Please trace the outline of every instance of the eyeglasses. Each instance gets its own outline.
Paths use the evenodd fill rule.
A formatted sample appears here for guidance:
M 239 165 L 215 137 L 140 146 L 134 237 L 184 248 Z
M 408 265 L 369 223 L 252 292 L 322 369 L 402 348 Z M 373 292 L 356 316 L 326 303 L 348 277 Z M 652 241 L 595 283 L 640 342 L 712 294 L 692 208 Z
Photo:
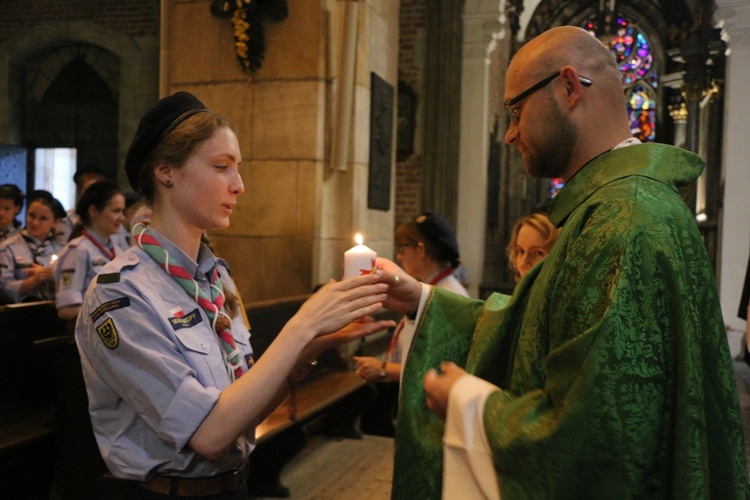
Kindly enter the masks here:
M 519 108 L 511 108 L 538 90 L 548 85 L 553 80 L 561 74 L 561 71 L 558 71 L 553 74 L 545 78 L 504 103 L 504 108 L 510 119 L 514 124 L 518 124 L 520 117 L 518 114 Z M 579 76 L 579 80 L 583 86 L 588 87 L 592 85 L 592 80 L 586 77 Z
M 410 242 L 402 245 L 398 245 L 396 248 L 396 255 L 398 255 L 403 254 L 406 249 L 411 247 L 415 247 L 419 246 L 420 242 Z

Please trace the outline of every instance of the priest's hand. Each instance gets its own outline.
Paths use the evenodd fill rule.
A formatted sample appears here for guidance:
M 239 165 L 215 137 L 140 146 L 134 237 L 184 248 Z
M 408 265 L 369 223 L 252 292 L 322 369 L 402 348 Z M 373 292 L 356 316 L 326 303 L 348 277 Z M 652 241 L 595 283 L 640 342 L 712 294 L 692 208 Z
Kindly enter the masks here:
M 445 419 L 451 389 L 456 380 L 466 373 L 463 369 L 451 362 L 441 362 L 440 369 L 443 374 L 438 374 L 435 369 L 428 370 L 423 379 L 427 400 L 427 406 L 432 411 L 441 419 Z
M 414 315 L 418 309 L 421 292 L 421 286 L 419 282 L 390 260 L 382 258 L 377 258 L 377 267 L 380 278 L 380 282 L 388 284 L 388 298 L 384 301 L 383 306 L 391 311 L 400 312 L 409 315 Z

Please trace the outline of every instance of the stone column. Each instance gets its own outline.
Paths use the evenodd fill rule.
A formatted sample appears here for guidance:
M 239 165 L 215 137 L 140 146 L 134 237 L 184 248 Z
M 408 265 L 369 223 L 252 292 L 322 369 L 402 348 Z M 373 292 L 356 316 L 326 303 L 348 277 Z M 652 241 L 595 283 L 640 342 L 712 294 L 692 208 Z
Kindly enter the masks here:
M 464 14 L 464 34 L 461 67 L 461 92 L 458 192 L 456 232 L 464 265 L 470 277 L 469 293 L 476 298 L 484 264 L 487 169 L 490 129 L 488 108 L 491 100 L 501 96 L 490 96 L 488 55 L 495 47 L 494 37 L 502 37 L 500 19 L 499 2 L 495 5 L 469 0 L 466 4 Z
M 725 323 L 733 330 L 744 332 L 745 322 L 737 317 L 738 309 L 750 247 L 750 212 L 748 200 L 750 189 L 750 148 L 748 118 L 750 114 L 750 101 L 747 97 L 748 82 L 750 82 L 750 4 L 743 0 L 718 0 L 714 20 L 723 22 L 725 32 L 728 37 L 727 46 L 732 50 L 727 59 L 724 130 L 723 187 L 723 203 L 719 239 L 719 278 L 720 296 Z M 729 346 L 735 354 L 739 348 L 739 342 L 732 341 Z
M 346 170 L 330 169 L 330 142 L 332 130 L 332 108 L 343 29 L 344 2 L 335 0 L 288 0 L 289 16 L 282 21 L 264 23 L 265 60 L 252 78 L 241 71 L 235 57 L 233 32 L 230 20 L 210 14 L 210 0 L 165 0 L 169 5 L 164 12 L 171 17 L 165 21 L 163 72 L 162 90 L 167 94 L 183 89 L 194 93 L 209 107 L 227 115 L 236 128 L 243 158 L 241 170 L 245 186 L 229 229 L 209 234 L 217 253 L 227 260 L 244 301 L 249 302 L 309 293 L 315 285 L 343 275 L 343 252 L 354 244 L 351 237 L 358 231 L 366 235 L 366 243 L 381 255 L 392 257 L 393 212 L 368 209 L 367 201 L 370 107 L 370 73 L 375 72 L 395 88 L 397 79 L 399 1 L 359 0 L 354 105 Z
M 431 0 L 426 13 L 426 43 L 429 48 L 424 74 L 423 113 L 424 120 L 422 177 L 421 188 L 421 208 L 441 212 L 455 227 L 457 198 L 460 124 L 461 65 L 462 18 L 465 0 Z

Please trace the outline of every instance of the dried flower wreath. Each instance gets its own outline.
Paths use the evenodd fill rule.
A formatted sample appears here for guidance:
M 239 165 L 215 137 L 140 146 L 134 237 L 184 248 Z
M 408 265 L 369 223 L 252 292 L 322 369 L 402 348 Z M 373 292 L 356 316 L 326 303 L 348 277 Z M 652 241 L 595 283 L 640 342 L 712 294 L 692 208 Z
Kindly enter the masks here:
M 288 8 L 286 0 L 212 0 L 210 7 L 211 13 L 219 17 L 230 18 L 232 23 L 235 42 L 235 49 L 238 62 L 243 72 L 251 75 L 259 69 L 264 59 L 265 45 L 262 22 L 266 20 L 279 22 L 288 16 Z

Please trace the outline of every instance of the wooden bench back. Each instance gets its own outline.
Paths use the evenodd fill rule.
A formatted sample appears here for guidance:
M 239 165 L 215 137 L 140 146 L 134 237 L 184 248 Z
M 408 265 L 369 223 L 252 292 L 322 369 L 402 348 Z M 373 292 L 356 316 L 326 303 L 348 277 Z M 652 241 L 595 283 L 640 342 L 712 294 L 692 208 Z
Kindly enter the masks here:
M 279 333 L 284 326 L 297 312 L 310 295 L 299 295 L 279 299 L 260 301 L 251 304 L 245 309 L 251 326 L 251 342 L 256 360 L 260 358 Z
M 0 306 L 0 423 L 12 420 L 52 406 L 56 391 L 55 363 L 56 363 L 54 350 L 39 348 L 34 345 L 46 339 L 65 335 L 66 322 L 59 319 L 53 301 L 40 302 Z

